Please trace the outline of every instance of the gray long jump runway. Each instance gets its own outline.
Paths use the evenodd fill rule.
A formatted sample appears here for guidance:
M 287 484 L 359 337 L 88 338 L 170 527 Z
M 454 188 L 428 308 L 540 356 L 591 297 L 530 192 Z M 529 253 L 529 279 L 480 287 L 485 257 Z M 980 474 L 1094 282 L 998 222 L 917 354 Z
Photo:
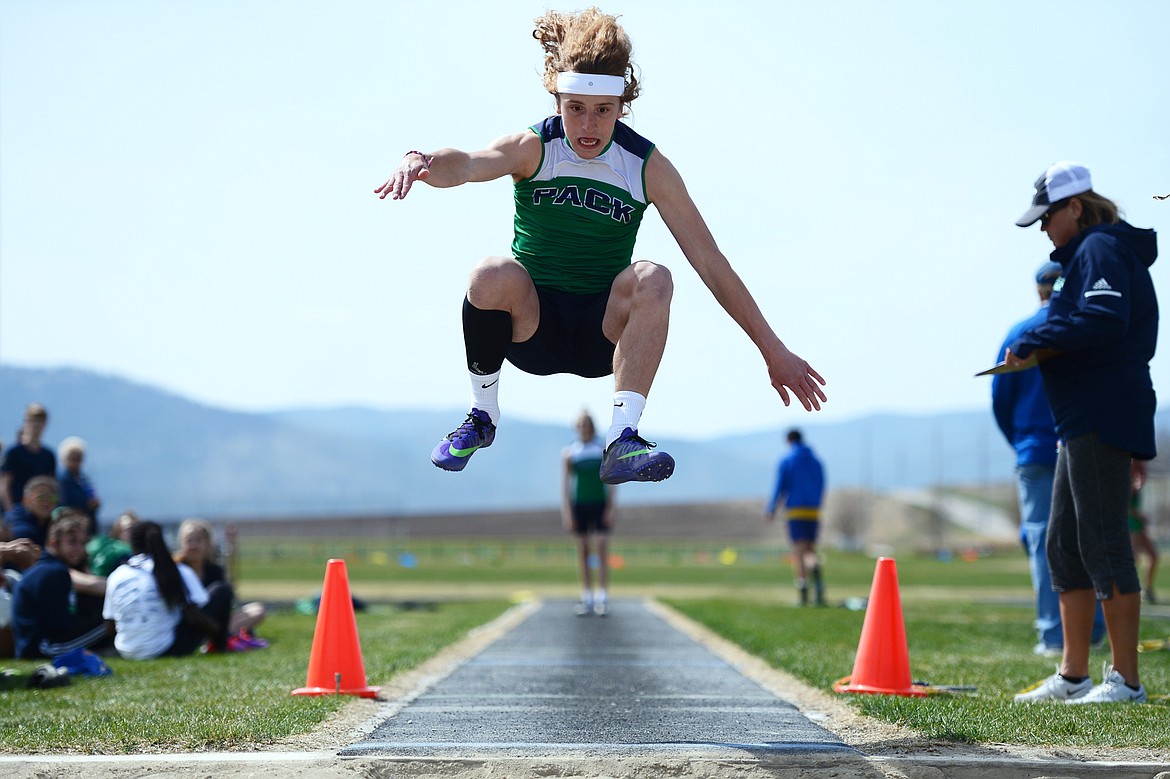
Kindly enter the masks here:
M 702 752 L 705 757 L 745 757 L 778 752 L 831 753 L 837 762 L 858 752 L 679 631 L 638 600 L 617 600 L 606 617 L 577 617 L 569 600 L 545 601 L 530 617 L 459 668 L 373 731 L 367 740 L 341 752 L 350 756 L 440 757 L 545 756 L 586 753 Z
M 721 779 L 807 779 L 829 775 L 841 779 L 1031 779 L 1060 776 L 1086 779 L 1170 779 L 1162 765 L 1019 759 L 1000 754 L 967 756 L 936 753 L 878 757 L 856 750 L 666 621 L 643 601 L 620 599 L 606 618 L 574 616 L 571 600 L 546 600 L 528 617 L 369 732 L 366 739 L 341 750 L 338 756 L 369 765 L 368 776 L 552 777 L 681 775 Z

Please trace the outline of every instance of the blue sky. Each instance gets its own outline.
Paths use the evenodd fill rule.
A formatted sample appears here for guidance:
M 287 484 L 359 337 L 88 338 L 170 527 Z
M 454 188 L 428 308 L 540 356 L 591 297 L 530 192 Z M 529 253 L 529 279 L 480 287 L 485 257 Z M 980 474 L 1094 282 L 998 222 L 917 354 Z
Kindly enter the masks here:
M 0 2 L 0 363 L 24 366 L 81 366 L 149 383 L 211 405 L 246 410 L 354 404 L 385 408 L 464 408 L 469 400 L 458 313 L 468 271 L 482 257 L 509 251 L 511 186 L 502 180 L 447 190 L 419 187 L 403 202 L 379 201 L 372 193 L 408 149 L 475 148 L 534 123 L 553 110 L 539 80 L 540 52 L 529 31 L 545 4 L 452 2 L 427 6 L 389 2 Z M 779 402 L 754 346 L 712 300 L 653 211 L 644 224 L 635 255 L 670 266 L 677 281 L 670 342 L 642 424 L 645 434 L 699 437 L 892 411 L 918 413 L 987 407 L 989 384 L 971 375 L 992 363 L 1004 331 L 1036 305 L 1031 275 L 1052 249 L 1043 233 L 1012 224 L 1029 203 L 1034 178 L 1053 160 L 1074 159 L 1092 168 L 1096 190 L 1118 201 L 1134 225 L 1170 231 L 1170 171 L 1169 4 L 1155 0 L 1101 5 L 1087 2 L 722 2 L 670 1 L 603 4 L 631 34 L 645 89 L 629 122 L 677 165 L 717 240 L 783 340 L 827 377 L 829 402 L 816 418 Z M 500 387 L 504 415 L 567 424 L 582 406 L 605 413 L 612 388 L 609 380 L 529 377 L 507 367 Z M 1166 397 L 1170 346 L 1164 325 L 1153 378 Z M 1170 270 L 1164 257 L 1153 268 L 1159 297 L 1170 306 Z

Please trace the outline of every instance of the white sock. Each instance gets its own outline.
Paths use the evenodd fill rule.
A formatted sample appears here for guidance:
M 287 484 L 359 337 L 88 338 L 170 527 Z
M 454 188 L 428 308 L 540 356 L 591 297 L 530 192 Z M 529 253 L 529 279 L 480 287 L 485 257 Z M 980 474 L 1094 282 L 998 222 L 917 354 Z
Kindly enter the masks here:
M 607 590 L 598 588 L 594 591 L 593 598 L 594 603 L 603 604 L 607 603 Z
M 485 375 L 470 373 L 472 392 L 472 407 L 488 414 L 493 424 L 497 424 L 500 416 L 500 410 L 498 402 L 498 394 L 499 380 L 502 370 L 499 370 L 491 374 Z
M 630 391 L 618 391 L 614 393 L 612 422 L 606 437 L 605 446 L 607 447 L 620 436 L 626 427 L 636 431 L 642 414 L 646 404 L 646 397 L 636 392 Z
M 591 606 L 593 602 L 591 595 L 588 590 L 583 590 L 580 599 L 582 603 Z

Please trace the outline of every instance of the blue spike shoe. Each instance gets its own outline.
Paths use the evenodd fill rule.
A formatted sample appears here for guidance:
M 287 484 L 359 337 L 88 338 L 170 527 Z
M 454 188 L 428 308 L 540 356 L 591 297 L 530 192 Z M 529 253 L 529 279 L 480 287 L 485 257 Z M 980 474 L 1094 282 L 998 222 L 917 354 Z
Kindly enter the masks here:
M 600 471 L 601 480 L 607 484 L 614 485 L 632 481 L 653 482 L 665 480 L 671 476 L 675 467 L 675 460 L 668 454 L 661 451 L 654 451 L 656 444 L 641 438 L 635 429 L 625 428 L 620 436 L 606 448 Z
M 442 469 L 455 472 L 463 470 L 471 456 L 479 449 L 489 447 L 494 441 L 496 428 L 487 413 L 473 408 L 463 423 L 454 431 L 446 436 L 432 451 L 431 458 L 433 464 Z

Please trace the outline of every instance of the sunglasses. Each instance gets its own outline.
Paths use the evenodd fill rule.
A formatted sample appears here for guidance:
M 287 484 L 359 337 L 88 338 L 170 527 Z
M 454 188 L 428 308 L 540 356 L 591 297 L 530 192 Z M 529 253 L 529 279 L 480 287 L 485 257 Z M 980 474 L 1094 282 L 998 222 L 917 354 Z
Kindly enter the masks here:
M 1069 205 L 1071 201 L 1067 198 L 1051 206 L 1040 218 L 1040 222 L 1042 226 L 1046 225 L 1053 215 Z

